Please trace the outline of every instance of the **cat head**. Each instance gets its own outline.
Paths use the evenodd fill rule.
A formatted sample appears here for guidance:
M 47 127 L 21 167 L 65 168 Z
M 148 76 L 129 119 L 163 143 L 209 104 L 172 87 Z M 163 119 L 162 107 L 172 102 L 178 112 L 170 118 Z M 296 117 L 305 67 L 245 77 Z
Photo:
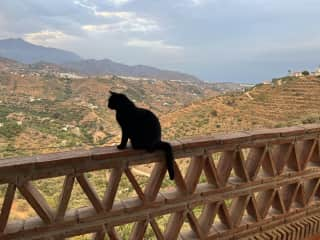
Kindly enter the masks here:
M 121 93 L 118 93 L 110 91 L 110 96 L 108 100 L 108 108 L 112 109 L 113 110 L 125 109 L 129 107 L 133 107 L 135 106 L 133 102 L 125 95 Z

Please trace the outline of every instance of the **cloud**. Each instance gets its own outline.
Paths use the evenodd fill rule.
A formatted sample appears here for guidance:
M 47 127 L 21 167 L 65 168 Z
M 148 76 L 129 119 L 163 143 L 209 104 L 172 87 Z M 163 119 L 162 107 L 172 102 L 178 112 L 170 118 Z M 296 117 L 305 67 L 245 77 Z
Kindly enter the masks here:
M 122 21 L 115 23 L 106 24 L 92 25 L 86 25 L 82 26 L 82 29 L 91 32 L 96 32 L 100 33 L 107 32 L 147 32 L 154 31 L 159 29 L 158 25 L 154 24 L 153 22 L 149 22 L 148 20 L 141 19 L 137 19 L 134 21 Z
M 46 30 L 42 30 L 42 31 L 30 33 L 24 35 L 24 39 L 30 42 L 35 44 L 46 45 L 58 42 L 74 40 L 76 37 L 64 33 L 60 31 L 54 31 Z
M 158 50 L 162 51 L 163 50 L 172 51 L 176 52 L 181 51 L 184 49 L 182 46 L 172 45 L 166 43 L 162 40 L 148 40 L 136 39 L 132 39 L 127 42 L 127 46 L 133 47 L 146 48 L 153 50 Z
M 183 3 L 186 4 L 189 6 L 196 7 L 201 6 L 210 1 L 208 0 L 187 0 L 187 3 Z M 214 2 L 216 1 L 210 0 L 211 3 Z
M 117 6 L 121 6 L 128 3 L 129 2 L 131 1 L 129 0 L 107 0 L 107 2 L 111 3 L 113 5 Z
M 82 7 L 90 10 L 95 16 L 104 18 L 110 21 L 110 23 L 98 24 L 87 24 L 82 26 L 82 29 L 91 32 L 147 32 L 159 30 L 160 28 L 157 22 L 152 19 L 147 18 L 139 16 L 135 12 L 121 11 L 98 11 L 97 6 L 88 4 L 87 1 L 83 2 L 77 0 L 73 3 Z M 118 2 L 116 3 L 125 2 L 129 2 L 126 0 L 115 0 L 111 2 Z
M 201 0 L 191 0 L 191 3 L 194 5 L 200 5 L 205 1 Z
M 96 6 L 92 5 L 90 5 L 86 2 L 88 1 L 82 1 L 77 0 L 73 1 L 74 4 L 79 6 L 90 10 L 94 12 L 95 10 L 96 12 Z
M 96 15 L 108 18 L 114 21 L 109 23 L 105 24 L 86 25 L 82 26 L 82 29 L 87 31 L 94 32 L 145 32 L 156 31 L 160 29 L 159 25 L 154 20 L 141 17 L 137 16 L 135 13 L 131 12 L 96 12 Z

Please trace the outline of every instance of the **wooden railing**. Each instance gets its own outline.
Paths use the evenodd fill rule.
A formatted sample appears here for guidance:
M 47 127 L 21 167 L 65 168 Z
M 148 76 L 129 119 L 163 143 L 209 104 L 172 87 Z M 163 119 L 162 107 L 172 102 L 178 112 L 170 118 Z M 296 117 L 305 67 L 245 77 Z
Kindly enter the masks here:
M 49 154 L 23 158 L 4 159 L 0 161 L 0 184 L 7 184 L 1 209 L 0 222 L 0 239 L 63 239 L 92 232 L 92 239 L 238 239 L 302 239 L 320 232 L 320 125 L 305 125 L 295 127 L 261 130 L 177 141 L 172 143 L 175 157 L 175 182 L 170 182 L 166 173 L 166 165 L 161 152 L 151 154 L 130 149 L 119 151 L 113 147 Z M 64 182 L 56 209 L 51 208 L 42 193 L 35 187 L 34 180 L 52 178 L 64 175 Z M 37 216 L 19 220 L 8 220 L 17 191 L 34 210 Z M 103 169 L 109 169 L 107 185 L 103 198 L 99 197 L 94 186 L 88 179 L 88 173 Z M 73 187 L 77 181 L 90 203 L 89 206 L 75 209 L 67 209 Z M 131 188 L 135 190 L 136 197 L 117 199 L 115 194 L 122 189 L 119 185 L 122 176 L 127 178 Z M 139 182 L 133 168 L 138 168 L 142 163 L 150 167 L 150 175 L 144 188 Z M 123 236 L 119 227 L 130 223 L 134 223 L 128 237 Z M 167 216 L 167 223 L 161 222 L 162 216 Z

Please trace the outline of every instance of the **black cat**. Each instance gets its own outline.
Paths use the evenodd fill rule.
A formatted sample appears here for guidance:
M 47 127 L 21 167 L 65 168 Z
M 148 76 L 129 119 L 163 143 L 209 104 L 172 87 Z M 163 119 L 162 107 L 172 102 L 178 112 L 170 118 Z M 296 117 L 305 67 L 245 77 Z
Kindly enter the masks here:
M 167 168 L 171 180 L 174 179 L 174 167 L 173 162 L 174 160 L 171 146 L 169 143 L 161 141 L 161 126 L 158 118 L 150 111 L 146 109 L 136 107 L 134 103 L 125 95 L 120 93 L 117 93 L 110 91 L 111 96 L 109 98 L 108 103 L 108 107 L 113 110 L 116 110 L 116 119 L 120 126 L 122 131 L 122 137 L 120 145 L 117 145 L 118 149 L 122 149 L 126 148 L 127 142 L 130 138 L 133 149 L 144 149 L 150 152 L 152 152 L 158 149 L 165 152 Z

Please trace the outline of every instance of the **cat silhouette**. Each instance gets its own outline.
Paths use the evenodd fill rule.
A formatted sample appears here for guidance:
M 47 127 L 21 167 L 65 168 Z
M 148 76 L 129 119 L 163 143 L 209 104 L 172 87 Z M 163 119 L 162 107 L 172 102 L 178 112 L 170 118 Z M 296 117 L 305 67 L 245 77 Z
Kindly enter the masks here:
M 121 143 L 117 147 L 118 149 L 122 149 L 126 148 L 128 140 L 130 139 L 132 147 L 135 149 L 143 149 L 152 152 L 156 150 L 161 150 L 165 151 L 166 163 L 170 179 L 173 180 L 174 178 L 174 159 L 171 145 L 167 142 L 161 141 L 161 126 L 159 120 L 155 114 L 147 109 L 136 107 L 134 103 L 124 94 L 110 91 L 110 96 L 108 100 L 108 107 L 111 109 L 116 111 L 116 119 L 121 128 L 122 132 Z

